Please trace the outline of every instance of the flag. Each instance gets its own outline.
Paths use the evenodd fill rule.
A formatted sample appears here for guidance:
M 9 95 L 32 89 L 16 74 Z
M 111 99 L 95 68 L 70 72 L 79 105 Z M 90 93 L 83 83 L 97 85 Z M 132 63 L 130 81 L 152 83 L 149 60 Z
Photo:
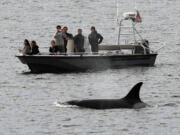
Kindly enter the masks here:
M 137 22 L 141 23 L 142 21 L 142 19 L 138 10 L 137 9 L 136 21 Z

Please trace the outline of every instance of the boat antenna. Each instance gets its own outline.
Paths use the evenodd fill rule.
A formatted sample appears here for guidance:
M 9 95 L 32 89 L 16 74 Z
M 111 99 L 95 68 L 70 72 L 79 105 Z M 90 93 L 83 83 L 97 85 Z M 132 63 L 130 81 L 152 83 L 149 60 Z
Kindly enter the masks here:
M 134 9 L 137 10 L 137 5 L 136 0 L 134 0 Z
M 117 12 L 116 10 L 117 14 L 117 19 L 116 17 L 117 21 L 117 24 L 119 24 L 119 2 L 120 1 L 116 0 L 116 8 Z
M 119 31 L 118 34 L 117 45 L 119 45 L 120 37 L 120 27 L 121 22 L 119 20 L 119 0 L 116 0 L 116 13 L 117 11 L 116 15 L 118 15 L 116 17 L 117 25 L 119 28 L 118 27 Z

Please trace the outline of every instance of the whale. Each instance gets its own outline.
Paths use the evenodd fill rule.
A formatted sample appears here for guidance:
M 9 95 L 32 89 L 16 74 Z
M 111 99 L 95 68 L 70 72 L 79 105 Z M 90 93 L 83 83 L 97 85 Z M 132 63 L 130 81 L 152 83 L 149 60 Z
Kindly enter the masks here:
M 82 108 L 99 109 L 112 109 L 121 108 L 134 109 L 138 109 L 143 108 L 147 106 L 147 104 L 142 101 L 141 102 L 140 95 L 140 91 L 141 87 L 143 84 L 143 82 L 139 82 L 134 86 L 126 96 L 120 99 L 99 99 L 83 100 L 73 100 L 65 102 L 65 104 L 70 105 L 74 105 Z

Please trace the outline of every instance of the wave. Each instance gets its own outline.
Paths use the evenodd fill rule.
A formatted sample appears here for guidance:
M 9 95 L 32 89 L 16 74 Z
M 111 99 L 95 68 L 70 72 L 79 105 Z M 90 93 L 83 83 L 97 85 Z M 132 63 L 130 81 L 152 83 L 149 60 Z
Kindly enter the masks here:
M 57 107 L 64 108 L 77 108 L 77 106 L 73 105 L 69 105 L 69 104 L 57 101 L 53 103 L 55 104 L 54 105 Z

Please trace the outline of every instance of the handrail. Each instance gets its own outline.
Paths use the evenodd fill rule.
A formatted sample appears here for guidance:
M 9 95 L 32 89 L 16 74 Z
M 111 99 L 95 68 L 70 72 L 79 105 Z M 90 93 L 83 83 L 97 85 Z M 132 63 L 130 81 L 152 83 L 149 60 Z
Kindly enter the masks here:
M 161 43 L 164 45 L 162 46 L 156 50 L 156 52 L 160 50 L 165 47 L 166 47 L 166 43 L 165 42 Z

